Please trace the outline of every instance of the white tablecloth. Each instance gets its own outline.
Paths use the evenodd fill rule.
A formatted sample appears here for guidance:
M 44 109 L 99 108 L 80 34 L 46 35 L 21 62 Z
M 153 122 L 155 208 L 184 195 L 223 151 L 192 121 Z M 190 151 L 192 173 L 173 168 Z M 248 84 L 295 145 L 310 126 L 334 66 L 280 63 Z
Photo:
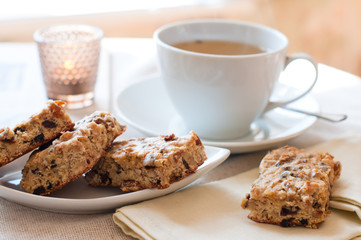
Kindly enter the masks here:
M 5 200 L 0 198 L 0 239 L 133 239 L 124 234 L 112 221 L 113 212 L 93 215 L 70 215 L 53 213 L 31 209 Z M 43 105 L 46 100 L 45 89 L 42 82 L 36 48 L 34 44 L 10 44 L 2 43 L 0 47 L 0 126 L 11 125 L 28 116 Z M 95 110 L 104 110 L 113 111 L 113 99 L 120 90 L 129 84 L 157 71 L 156 64 L 154 42 L 150 39 L 104 39 L 103 44 L 103 50 L 98 81 L 96 87 L 96 103 L 91 107 L 81 110 L 73 110 L 69 112 L 75 120 Z M 344 122 L 335 124 L 320 120 L 308 131 L 300 136 L 286 143 L 301 148 L 310 147 L 321 142 L 338 137 L 348 132 L 355 132 L 361 135 L 361 113 L 359 109 L 361 105 L 361 82 L 360 78 L 336 69 L 320 64 L 319 80 L 312 93 L 319 103 L 324 112 L 348 114 L 348 119 Z M 243 154 L 234 154 L 221 165 L 199 180 L 197 184 L 226 178 L 256 167 L 267 150 Z M 143 136 L 141 133 L 130 127 L 122 138 Z

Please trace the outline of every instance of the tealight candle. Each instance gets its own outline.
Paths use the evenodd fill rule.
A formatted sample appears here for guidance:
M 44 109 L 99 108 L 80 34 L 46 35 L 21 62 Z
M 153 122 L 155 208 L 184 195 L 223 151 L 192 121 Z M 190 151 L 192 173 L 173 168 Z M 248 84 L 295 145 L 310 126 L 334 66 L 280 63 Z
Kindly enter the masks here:
M 63 100 L 67 102 L 67 108 L 80 108 L 88 106 L 93 103 L 94 93 L 94 88 L 97 76 L 100 48 L 100 42 L 103 36 L 103 31 L 96 27 L 85 25 L 62 25 L 58 26 L 53 26 L 39 30 L 34 33 L 34 38 L 38 46 L 39 53 L 43 76 L 47 92 L 47 96 L 51 99 Z

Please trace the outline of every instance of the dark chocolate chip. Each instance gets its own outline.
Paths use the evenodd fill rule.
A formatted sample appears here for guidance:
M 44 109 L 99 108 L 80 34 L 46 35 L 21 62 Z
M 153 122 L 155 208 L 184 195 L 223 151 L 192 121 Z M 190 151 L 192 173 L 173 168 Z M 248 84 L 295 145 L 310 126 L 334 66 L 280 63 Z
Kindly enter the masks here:
M 39 195 L 43 193 L 45 193 L 45 189 L 44 186 L 40 186 L 34 190 L 33 193 L 34 194 Z
M 287 207 L 282 207 L 280 214 L 281 216 L 292 215 L 296 214 L 300 208 L 298 206 L 294 207 L 295 206 L 291 206 Z
M 46 128 L 54 128 L 58 125 L 54 122 L 49 120 L 46 120 L 42 122 L 42 125 Z
M 175 140 L 175 135 L 173 134 L 169 135 L 168 135 L 164 137 L 165 142 L 166 141 L 170 141 Z
M 308 219 L 302 219 L 301 218 L 300 223 L 304 225 L 308 225 Z
M 112 180 L 113 179 L 109 178 L 109 173 L 107 172 L 103 174 L 100 174 L 101 183 L 103 184 L 107 184 L 107 183 L 111 184 Z
M 53 159 L 52 161 L 51 159 L 51 164 L 50 168 L 52 169 L 58 166 L 57 165 L 55 162 L 57 162 Z
M 42 132 L 41 134 L 37 135 L 34 139 L 35 142 L 39 143 L 44 141 L 44 136 Z
M 53 186 L 51 182 L 49 182 L 47 188 L 48 190 L 52 188 Z
M 285 219 L 281 221 L 280 225 L 283 227 L 291 227 L 292 226 L 291 221 L 292 223 L 293 218 L 288 218 L 290 219 Z
M 173 176 L 172 180 L 177 181 L 178 181 L 183 178 L 183 175 L 181 174 L 179 175 Z
M 122 165 L 116 164 L 117 168 L 117 174 L 119 174 L 123 171 L 125 170 L 120 166 Z
M 39 169 L 37 168 L 33 169 L 30 171 L 34 174 L 36 174 L 37 173 Z
M 157 168 L 154 166 L 145 166 L 145 170 L 146 168 L 147 170 Z
M 321 206 L 321 204 L 317 202 L 316 202 L 311 206 L 314 208 L 320 208 Z
M 105 121 L 101 118 L 98 118 L 93 121 L 97 124 L 102 124 L 106 126 L 107 125 Z
M 41 145 L 39 148 L 40 152 L 41 151 L 49 147 L 52 143 L 52 141 L 50 141 L 46 143 Z
M 285 216 L 290 214 L 290 213 L 289 209 L 285 208 L 282 208 L 280 214 L 281 216 Z
M 182 159 L 183 165 L 184 165 L 186 169 L 190 169 L 190 168 L 188 164 L 184 159 L 183 157 Z
M 13 137 L 5 139 L 0 139 L 0 141 L 4 142 L 5 143 L 14 143 L 15 142 L 15 138 Z
M 19 134 L 16 132 L 23 132 L 26 130 L 24 128 L 18 127 L 14 129 L 14 133 L 17 134 Z

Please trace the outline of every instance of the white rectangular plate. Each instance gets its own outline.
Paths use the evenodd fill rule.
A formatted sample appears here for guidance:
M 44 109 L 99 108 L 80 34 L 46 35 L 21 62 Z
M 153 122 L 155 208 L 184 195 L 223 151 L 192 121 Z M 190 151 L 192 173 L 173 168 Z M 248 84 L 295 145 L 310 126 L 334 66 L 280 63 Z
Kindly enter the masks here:
M 172 184 L 167 189 L 147 189 L 134 192 L 124 193 L 119 188 L 111 187 L 92 187 L 87 184 L 83 177 L 81 177 L 65 186 L 64 188 L 53 193 L 48 196 L 41 196 L 28 193 L 21 189 L 19 184 L 22 176 L 21 171 L 29 155 L 24 156 L 5 166 L 0 169 L 0 197 L 19 204 L 33 208 L 47 211 L 74 214 L 86 214 L 113 211 L 117 208 L 125 205 L 161 196 L 175 191 L 193 182 L 220 164 L 227 159 L 230 153 L 228 149 L 206 146 L 207 160 L 200 166 L 196 172 L 179 181 Z

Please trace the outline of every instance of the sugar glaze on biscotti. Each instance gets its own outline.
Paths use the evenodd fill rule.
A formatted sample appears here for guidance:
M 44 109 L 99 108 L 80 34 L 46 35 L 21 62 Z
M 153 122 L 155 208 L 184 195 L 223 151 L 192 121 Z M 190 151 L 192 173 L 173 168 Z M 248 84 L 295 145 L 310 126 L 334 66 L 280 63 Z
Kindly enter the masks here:
M 329 212 L 329 201 L 334 182 L 339 178 L 341 170 L 341 163 L 333 160 L 333 156 L 327 153 L 311 153 L 290 146 L 286 146 L 269 152 L 263 159 L 260 164 L 260 173 L 259 177 L 253 184 L 250 193 L 246 195 L 241 204 L 243 208 L 250 210 L 249 218 L 257 222 L 274 224 L 286 227 L 301 225 L 311 228 L 318 228 L 319 223 L 323 222 Z
M 171 135 L 148 138 L 142 138 L 126 140 L 113 143 L 113 145 L 99 161 L 93 169 L 86 174 L 86 179 L 89 184 L 93 186 L 114 186 L 118 187 L 123 191 L 135 191 L 147 188 L 165 188 L 169 187 L 171 183 L 175 182 L 195 172 L 200 165 L 207 159 L 203 144 L 197 135 L 192 130 L 188 135 L 177 137 L 173 134 Z

